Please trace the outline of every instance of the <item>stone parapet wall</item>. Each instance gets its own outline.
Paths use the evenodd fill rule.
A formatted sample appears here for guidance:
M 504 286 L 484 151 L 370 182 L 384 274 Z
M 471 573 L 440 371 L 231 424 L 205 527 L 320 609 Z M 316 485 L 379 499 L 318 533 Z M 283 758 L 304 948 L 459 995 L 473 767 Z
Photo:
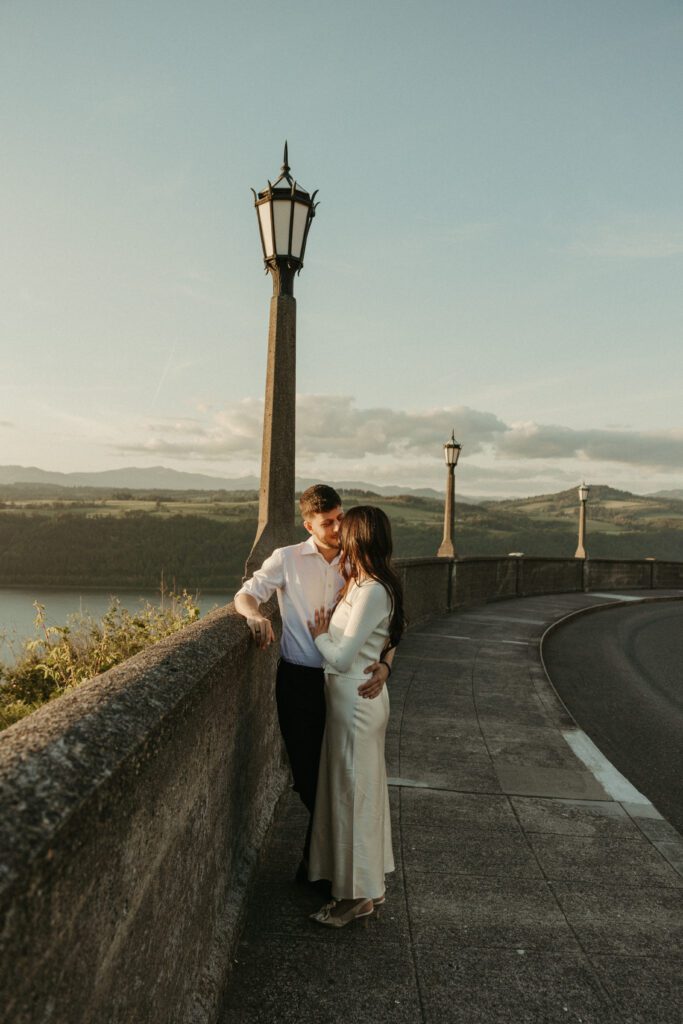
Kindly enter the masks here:
M 525 558 L 516 559 L 519 574 L 518 591 L 519 596 L 528 596 L 549 593 L 572 592 L 579 592 L 583 590 L 583 560 L 577 559 Z
M 0 735 L 0 1018 L 3 1024 L 179 1024 L 214 1020 L 248 880 L 286 779 L 273 697 L 275 651 L 255 651 L 242 618 L 224 608 L 44 707 Z
M 652 582 L 653 588 L 658 589 L 683 588 L 683 562 L 664 562 L 654 561 L 650 563 L 652 574 Z
M 451 590 L 451 608 L 455 609 L 483 603 L 493 600 L 517 596 L 518 560 L 514 558 L 483 557 L 457 560 L 452 564 L 453 580 Z
M 590 559 L 585 562 L 585 589 L 593 591 L 607 589 L 650 589 L 653 585 L 653 578 L 652 567 L 654 563 L 647 560 L 636 560 L 630 561 L 624 560 Z
M 404 608 L 409 627 L 430 617 L 446 613 L 449 609 L 449 590 L 452 565 L 452 560 L 435 557 L 398 559 L 394 563 L 402 583 L 404 598 Z
M 512 596 L 527 596 L 568 592 L 632 589 L 668 589 L 683 586 L 683 563 L 640 560 L 574 559 L 515 557 L 498 558 L 466 558 L 454 562 L 451 607 L 455 609 Z

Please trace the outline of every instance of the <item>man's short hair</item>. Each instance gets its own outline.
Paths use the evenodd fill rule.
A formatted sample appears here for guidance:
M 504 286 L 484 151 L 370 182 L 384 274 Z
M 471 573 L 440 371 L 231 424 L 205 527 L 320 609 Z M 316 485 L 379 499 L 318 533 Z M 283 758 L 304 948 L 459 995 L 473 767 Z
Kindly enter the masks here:
M 305 521 L 312 514 L 330 511 L 341 506 L 342 502 L 338 493 L 330 486 L 323 484 L 315 484 L 305 490 L 300 496 L 299 505 L 302 517 Z

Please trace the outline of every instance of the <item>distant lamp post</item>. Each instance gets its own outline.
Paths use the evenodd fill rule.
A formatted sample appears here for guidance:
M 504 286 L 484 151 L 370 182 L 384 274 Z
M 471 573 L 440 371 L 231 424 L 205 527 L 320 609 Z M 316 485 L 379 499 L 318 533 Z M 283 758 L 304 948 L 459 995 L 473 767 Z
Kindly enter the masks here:
M 454 494 L 455 487 L 454 482 L 454 474 L 461 450 L 462 445 L 456 442 L 453 431 L 450 440 L 443 445 L 444 451 L 444 456 L 447 468 L 446 493 L 444 515 L 444 532 L 443 539 L 437 553 L 437 557 L 446 557 L 453 558 L 457 557 L 453 541 L 455 505 Z
M 248 578 L 274 548 L 292 543 L 294 536 L 296 350 L 296 302 L 293 295 L 294 276 L 302 270 L 309 229 L 316 210 L 315 192 L 311 195 L 292 178 L 288 161 L 288 148 L 285 142 L 283 163 L 278 178 L 257 194 L 253 191 L 265 267 L 273 278 L 273 295 L 271 299 L 263 434 L 258 526 L 254 543 L 246 564 L 245 573 Z
M 585 548 L 586 532 L 586 504 L 590 488 L 583 482 L 578 489 L 578 493 L 580 502 L 579 515 L 579 527 L 578 544 L 575 555 L 575 558 L 587 559 L 587 553 Z

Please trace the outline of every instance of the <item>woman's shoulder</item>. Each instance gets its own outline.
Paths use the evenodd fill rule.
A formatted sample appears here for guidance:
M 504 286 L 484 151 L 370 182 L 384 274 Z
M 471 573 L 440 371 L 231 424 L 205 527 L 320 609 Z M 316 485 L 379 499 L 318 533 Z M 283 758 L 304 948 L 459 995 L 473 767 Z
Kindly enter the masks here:
M 359 599 L 360 595 L 364 595 L 364 599 L 376 603 L 382 601 L 390 605 L 391 601 L 390 597 L 385 587 L 380 581 L 373 579 L 366 579 L 354 585 L 354 598 Z

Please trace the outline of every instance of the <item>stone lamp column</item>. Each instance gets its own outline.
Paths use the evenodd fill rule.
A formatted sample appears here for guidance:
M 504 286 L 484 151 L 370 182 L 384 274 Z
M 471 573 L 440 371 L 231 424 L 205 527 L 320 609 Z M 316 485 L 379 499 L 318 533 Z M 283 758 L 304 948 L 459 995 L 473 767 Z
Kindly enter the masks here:
M 586 530 L 586 504 L 590 487 L 583 482 L 578 489 L 580 503 L 579 512 L 579 525 L 578 544 L 574 558 L 587 559 L 587 553 L 585 548 Z
M 437 553 L 437 557 L 457 558 L 453 539 L 455 510 L 454 487 L 454 474 L 462 446 L 456 442 L 453 431 L 450 440 L 443 445 L 445 462 L 447 467 L 446 494 L 444 514 L 444 530 L 443 539 Z
M 256 536 L 245 566 L 246 579 L 275 548 L 292 543 L 294 539 L 296 349 L 296 303 L 293 293 L 294 276 L 302 269 L 307 238 L 316 207 L 315 192 L 310 196 L 289 174 L 287 143 L 285 143 L 284 158 L 279 177 L 258 194 L 253 190 L 266 271 L 272 275 L 273 289 L 270 310 L 258 525 Z

